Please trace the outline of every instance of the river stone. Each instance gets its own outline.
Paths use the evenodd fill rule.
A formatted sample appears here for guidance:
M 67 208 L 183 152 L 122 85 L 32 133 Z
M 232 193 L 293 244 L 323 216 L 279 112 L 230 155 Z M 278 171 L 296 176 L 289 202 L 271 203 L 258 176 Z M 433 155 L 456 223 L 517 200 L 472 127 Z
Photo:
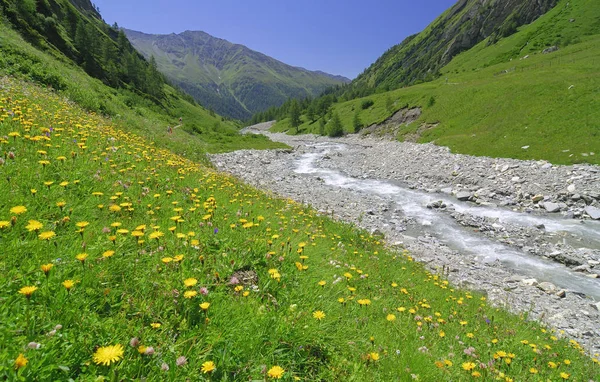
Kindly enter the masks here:
M 534 196 L 533 195 L 532 200 L 535 204 L 536 203 L 543 200 L 544 198 L 544 196 L 540 194 L 538 194 Z
M 544 208 L 545 208 L 547 212 L 552 213 L 560 211 L 560 207 L 559 204 L 555 203 L 548 202 L 544 203 Z
M 552 293 L 556 292 L 557 288 L 555 285 L 549 282 L 542 282 L 537 285 L 537 288 L 547 293 Z
M 575 185 L 571 184 L 567 187 L 567 191 L 570 193 L 574 193 L 576 190 L 576 189 Z
M 525 285 L 532 286 L 536 286 L 538 285 L 538 281 L 536 279 L 532 278 L 528 279 L 525 279 L 520 282 L 524 284 Z
M 585 208 L 585 212 L 593 219 L 596 220 L 600 220 L 600 209 L 593 206 L 588 206 Z
M 461 201 L 467 201 L 471 197 L 471 193 L 469 192 L 463 191 L 459 191 L 456 195 L 457 199 Z

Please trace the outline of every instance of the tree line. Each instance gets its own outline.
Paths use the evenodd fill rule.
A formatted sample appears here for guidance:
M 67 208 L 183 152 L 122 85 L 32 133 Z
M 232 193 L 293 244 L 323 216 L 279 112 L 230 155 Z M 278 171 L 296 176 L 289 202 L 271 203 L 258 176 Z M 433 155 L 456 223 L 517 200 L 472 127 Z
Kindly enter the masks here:
M 152 57 L 148 62 L 135 50 L 117 24 L 110 26 L 96 17 L 97 13 L 85 15 L 67 0 L 0 0 L 0 11 L 5 19 L 29 42 L 37 48 L 47 51 L 57 50 L 76 63 L 91 76 L 114 88 L 127 88 L 146 95 L 157 101 L 164 97 L 163 90 L 165 80 Z

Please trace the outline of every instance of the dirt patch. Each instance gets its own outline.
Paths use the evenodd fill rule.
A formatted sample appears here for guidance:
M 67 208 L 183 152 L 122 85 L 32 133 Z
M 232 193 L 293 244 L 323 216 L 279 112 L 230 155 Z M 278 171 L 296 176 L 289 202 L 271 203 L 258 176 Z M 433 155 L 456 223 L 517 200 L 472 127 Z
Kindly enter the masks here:
M 361 134 L 382 137 L 388 137 L 392 139 L 395 139 L 402 125 L 407 125 L 416 121 L 421 115 L 421 108 L 415 107 L 417 108 L 405 108 L 398 111 L 380 124 L 374 124 L 361 130 Z

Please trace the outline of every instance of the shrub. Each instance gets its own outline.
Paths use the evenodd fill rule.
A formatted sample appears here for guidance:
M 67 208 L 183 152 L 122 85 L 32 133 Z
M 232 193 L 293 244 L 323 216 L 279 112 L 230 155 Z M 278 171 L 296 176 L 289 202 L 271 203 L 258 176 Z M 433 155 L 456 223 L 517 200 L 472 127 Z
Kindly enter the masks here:
M 362 100 L 361 107 L 363 110 L 367 109 L 373 105 L 374 105 L 374 101 L 370 99 L 367 99 L 363 101 Z

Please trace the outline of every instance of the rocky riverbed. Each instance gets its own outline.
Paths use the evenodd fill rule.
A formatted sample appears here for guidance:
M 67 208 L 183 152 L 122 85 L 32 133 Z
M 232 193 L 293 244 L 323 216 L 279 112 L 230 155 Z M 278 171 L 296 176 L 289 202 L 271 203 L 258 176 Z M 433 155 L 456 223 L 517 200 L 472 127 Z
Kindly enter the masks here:
M 390 245 L 409 249 L 415 257 L 434 272 L 444 272 L 453 284 L 487 294 L 489 302 L 516 312 L 525 312 L 576 339 L 592 352 L 600 353 L 600 223 L 594 219 L 600 219 L 600 167 L 587 165 L 557 166 L 541 161 L 523 161 L 451 154 L 446 148 L 430 145 L 394 142 L 353 135 L 336 139 L 312 136 L 293 136 L 265 133 L 268 123 L 250 128 L 251 132 L 261 132 L 269 135 L 271 139 L 289 144 L 294 149 L 265 151 L 246 150 L 211 156 L 212 161 L 218 169 L 228 172 L 261 189 L 311 205 L 316 209 L 337 219 L 354 223 L 376 234 L 383 234 Z M 404 198 L 413 200 L 411 205 L 403 203 Z M 549 269 L 540 273 L 538 268 Z

